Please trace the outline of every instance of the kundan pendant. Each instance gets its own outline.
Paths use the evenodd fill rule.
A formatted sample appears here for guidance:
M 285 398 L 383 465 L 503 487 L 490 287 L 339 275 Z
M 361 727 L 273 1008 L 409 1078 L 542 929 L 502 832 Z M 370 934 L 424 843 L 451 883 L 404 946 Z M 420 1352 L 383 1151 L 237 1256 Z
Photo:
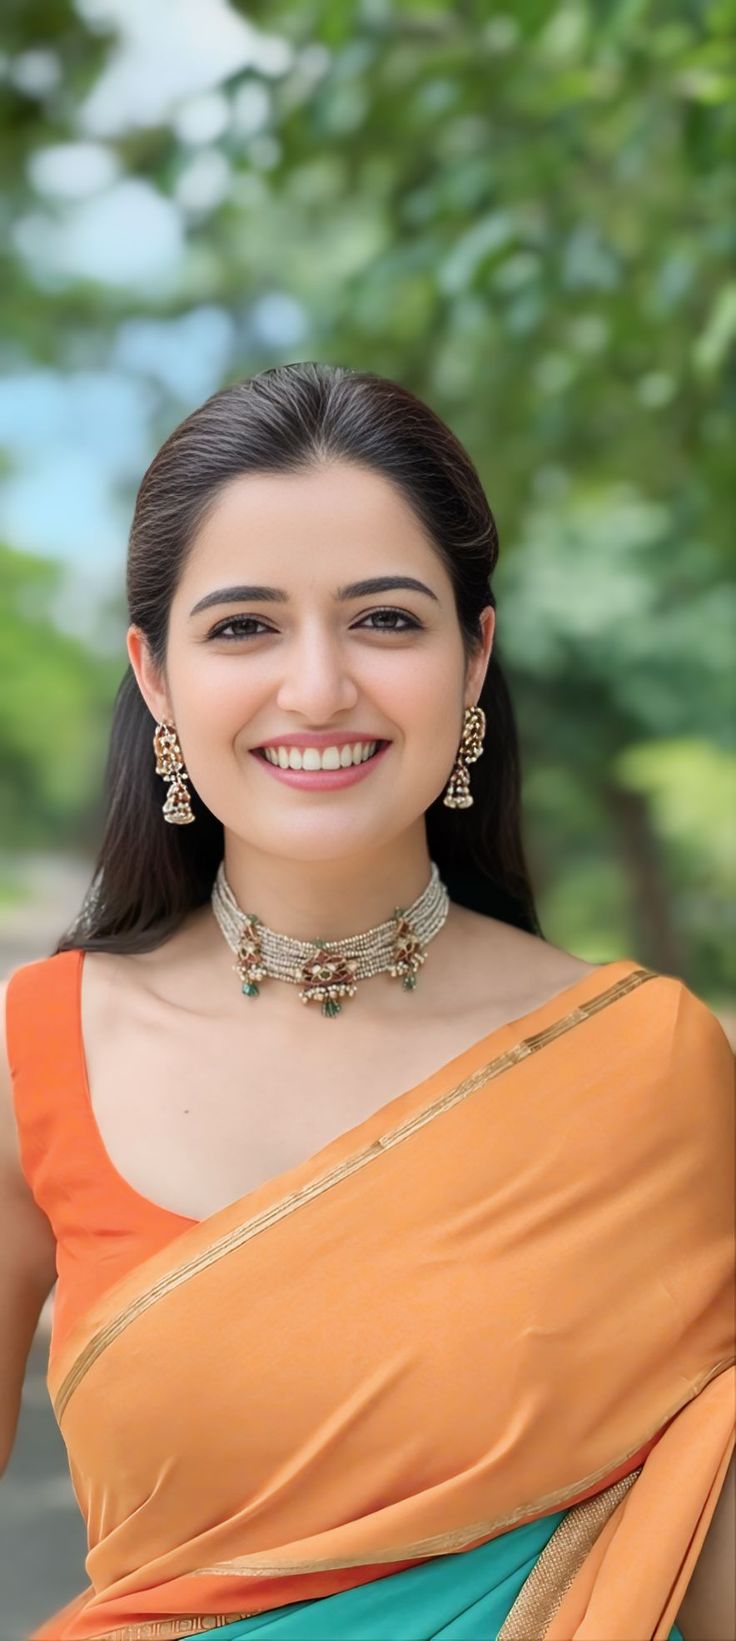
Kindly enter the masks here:
M 415 932 L 403 908 L 397 907 L 394 912 L 396 923 L 393 945 L 394 958 L 389 972 L 393 978 L 401 978 L 404 990 L 411 990 L 416 987 L 418 970 L 425 960 L 426 955 L 422 948 L 422 944 Z
M 357 989 L 354 977 L 358 967 L 358 957 L 329 951 L 327 941 L 317 939 L 314 943 L 315 950 L 302 967 L 299 977 L 304 989 L 299 994 L 302 1002 L 320 1001 L 322 1005 L 322 1014 L 332 1018 L 341 1012 L 340 998 L 354 996 Z
M 237 952 L 237 961 L 235 966 L 241 978 L 241 988 L 244 995 L 257 997 L 260 993 L 259 982 L 267 977 L 267 969 L 263 960 L 259 931 L 259 920 L 251 914 L 246 914 Z

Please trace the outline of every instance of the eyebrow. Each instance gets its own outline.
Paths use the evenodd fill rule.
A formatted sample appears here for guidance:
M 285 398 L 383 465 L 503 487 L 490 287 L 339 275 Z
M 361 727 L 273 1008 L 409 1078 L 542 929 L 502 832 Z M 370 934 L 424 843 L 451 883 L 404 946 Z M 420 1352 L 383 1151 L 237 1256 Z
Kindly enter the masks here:
M 190 612 L 190 618 L 212 605 L 245 602 L 272 602 L 285 603 L 289 601 L 289 596 L 283 589 L 259 585 L 238 585 L 213 590 L 197 602 Z M 409 576 L 381 576 L 362 580 L 339 587 L 334 595 L 337 601 L 343 602 L 377 593 L 403 589 L 420 592 L 437 602 L 439 598 L 429 587 L 419 580 Z

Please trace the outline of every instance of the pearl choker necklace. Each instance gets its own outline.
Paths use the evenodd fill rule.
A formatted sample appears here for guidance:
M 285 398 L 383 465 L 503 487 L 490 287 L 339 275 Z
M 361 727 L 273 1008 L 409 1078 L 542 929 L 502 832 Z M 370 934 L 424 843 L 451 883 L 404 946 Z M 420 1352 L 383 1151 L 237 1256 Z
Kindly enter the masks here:
M 395 907 L 392 919 L 358 935 L 335 941 L 321 940 L 303 941 L 271 930 L 254 915 L 241 910 L 224 875 L 224 859 L 218 869 L 211 896 L 212 909 L 219 926 L 237 960 L 233 967 L 240 976 L 243 995 L 259 996 L 259 982 L 267 976 L 303 986 L 299 999 L 304 1003 L 320 1001 L 322 1014 L 331 1018 L 341 1012 L 341 998 L 354 996 L 358 982 L 384 971 L 401 981 L 407 991 L 415 989 L 418 970 L 425 960 L 425 947 L 443 926 L 449 911 L 449 894 L 433 861 L 428 885 L 409 908 Z

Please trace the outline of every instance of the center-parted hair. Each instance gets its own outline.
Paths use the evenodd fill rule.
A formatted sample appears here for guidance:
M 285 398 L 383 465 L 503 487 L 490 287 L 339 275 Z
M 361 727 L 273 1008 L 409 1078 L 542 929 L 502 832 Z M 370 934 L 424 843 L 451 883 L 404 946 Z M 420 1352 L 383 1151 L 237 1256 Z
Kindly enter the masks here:
M 451 579 L 466 663 L 482 644 L 481 611 L 496 604 L 490 580 L 498 558 L 498 532 L 480 478 L 465 448 L 437 414 L 402 385 L 373 373 L 308 361 L 278 366 L 216 392 L 172 431 L 145 472 L 137 496 L 130 534 L 126 581 L 130 622 L 141 628 L 156 664 L 165 664 L 171 603 L 198 532 L 226 484 L 248 474 L 294 473 L 336 461 L 355 463 L 394 484 L 408 502 Z M 172 934 L 188 913 L 208 901 L 224 847 L 223 824 L 191 790 L 196 825 L 173 827 L 163 821 L 161 781 L 156 777 L 152 740 L 155 724 L 129 663 L 115 699 L 105 777 L 105 819 L 91 884 L 80 913 L 55 947 L 139 953 L 154 948 Z M 426 812 L 428 848 L 455 902 L 541 935 L 523 847 L 519 748 L 512 703 L 494 645 L 479 702 L 488 718 L 483 755 L 471 768 L 472 808 L 448 810 L 440 794 Z

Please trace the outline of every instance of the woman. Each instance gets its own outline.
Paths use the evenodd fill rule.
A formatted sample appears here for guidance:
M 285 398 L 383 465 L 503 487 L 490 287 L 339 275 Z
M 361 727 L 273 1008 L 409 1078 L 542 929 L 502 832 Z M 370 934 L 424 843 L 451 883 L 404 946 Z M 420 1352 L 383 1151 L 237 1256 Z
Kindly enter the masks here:
M 171 434 L 144 476 L 134 513 L 128 571 L 130 665 L 116 701 L 108 771 L 108 817 L 91 889 L 78 921 L 50 957 L 15 970 L 7 992 L 8 1053 L 25 1196 L 13 1223 L 29 1229 L 18 1291 L 49 1291 L 52 1245 L 59 1272 L 47 1382 L 89 1534 L 88 1588 L 35 1633 L 35 1641 L 126 1641 L 199 1635 L 352 1641 L 681 1637 L 675 1617 L 712 1521 L 733 1446 L 732 1054 L 714 1014 L 679 981 L 624 957 L 594 966 L 550 945 L 539 928 L 521 840 L 518 754 L 512 711 L 494 648 L 496 529 L 474 467 L 450 431 L 409 392 L 377 376 L 306 363 L 272 370 L 215 395 Z

